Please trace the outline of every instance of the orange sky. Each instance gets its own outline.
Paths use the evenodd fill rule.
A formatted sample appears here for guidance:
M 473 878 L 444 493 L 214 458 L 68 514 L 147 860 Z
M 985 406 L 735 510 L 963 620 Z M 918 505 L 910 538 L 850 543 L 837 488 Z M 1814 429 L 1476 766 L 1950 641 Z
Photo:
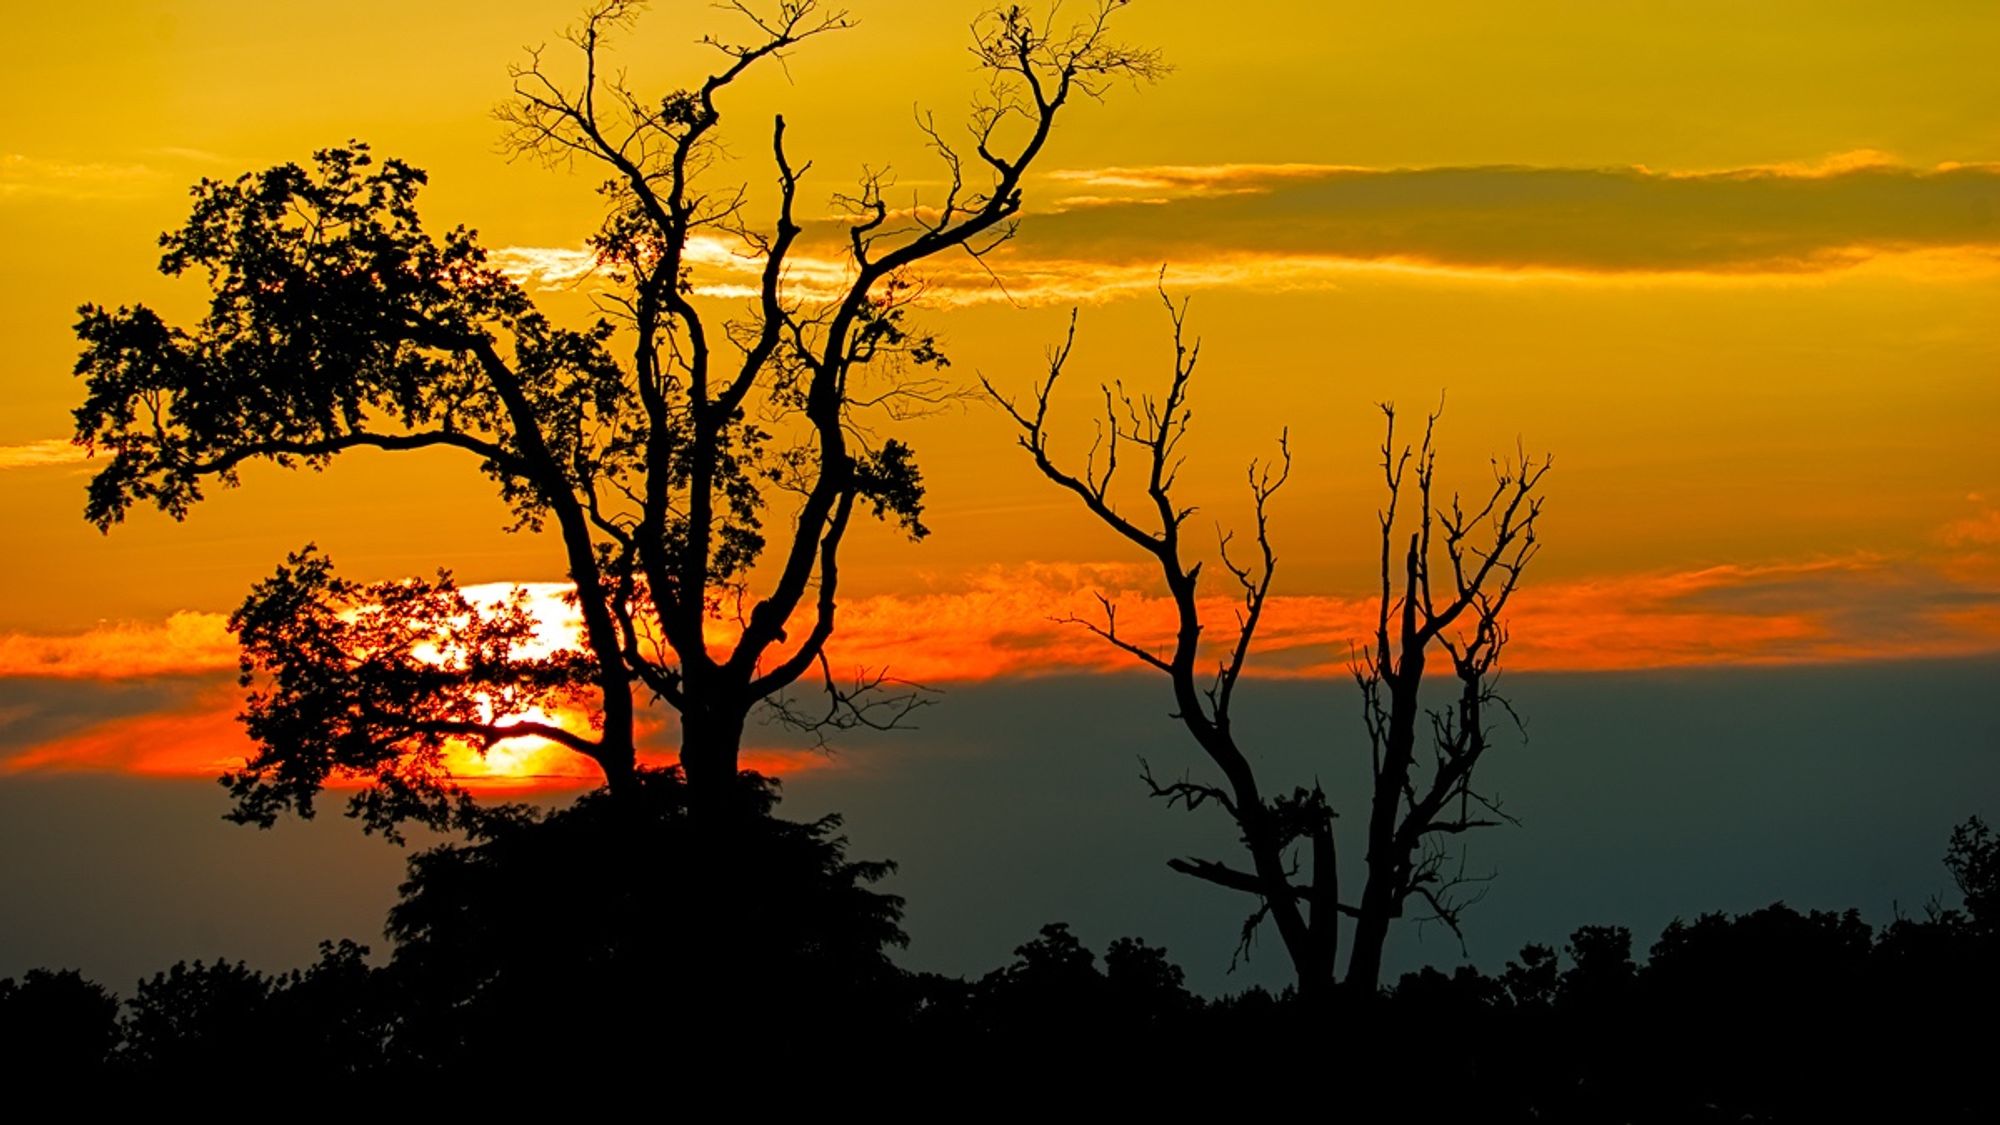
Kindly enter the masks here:
M 955 262 L 932 270 L 929 322 L 945 334 L 956 374 L 1024 388 L 1074 305 L 1083 306 L 1061 435 L 1083 441 L 1098 378 L 1158 379 L 1166 361 L 1165 324 L 1151 289 L 1163 263 L 1205 343 L 1187 488 L 1207 517 L 1241 520 L 1240 467 L 1289 425 L 1299 473 L 1275 507 L 1282 571 L 1262 668 L 1274 675 L 1340 674 L 1370 580 L 1380 400 L 1419 410 L 1448 393 L 1441 480 L 1477 486 L 1493 451 L 1552 451 L 1545 549 L 1518 603 L 1513 668 L 1578 670 L 1961 656 L 2000 649 L 2000 116 L 2000 8 L 1980 2 L 1426 5 L 1420 13 L 1379 6 L 1245 0 L 1219 25 L 1212 5 L 1162 0 L 1135 5 L 1125 35 L 1162 47 L 1177 70 L 1159 85 L 1078 109 L 1030 185 L 1022 237 L 994 262 L 1006 288 Z M 431 171 L 428 222 L 473 224 L 558 316 L 580 314 L 589 282 L 574 276 L 596 203 L 588 178 L 501 160 L 488 110 L 506 94 L 505 65 L 573 18 L 571 2 L 351 3 L 337 18 L 286 5 L 212 1 L 15 12 L 7 104 L 37 107 L 0 122 L 0 380 L 1 678 L 227 677 L 235 662 L 221 618 L 286 551 L 315 539 L 357 580 L 453 570 L 472 583 L 559 579 L 552 543 L 499 531 L 507 517 L 476 475 L 451 456 L 354 456 L 323 475 L 256 470 L 179 525 L 147 512 L 103 538 L 81 520 L 84 473 L 66 445 L 76 304 L 143 300 L 184 316 L 201 295 L 154 275 L 155 236 L 181 219 L 188 183 L 292 159 L 355 136 Z M 1113 591 L 1137 628 L 1162 610 L 1117 543 L 1031 473 L 993 412 L 971 406 L 909 425 L 929 483 L 931 539 L 915 546 L 874 530 L 854 540 L 835 663 L 881 665 L 927 683 L 1112 668 L 1116 655 L 1045 619 Z M 891 163 L 912 192 L 934 177 L 909 118 L 913 102 L 949 118 L 971 91 L 962 34 L 971 5 L 856 1 L 859 29 L 811 46 L 727 107 L 751 137 L 781 108 L 822 204 L 866 163 Z M 230 688 L 197 691 L 181 711 L 114 718 L 14 757 L 11 766 L 202 770 L 231 753 Z M 663 3 L 632 41 L 634 78 L 686 73 L 708 6 Z M 718 245 L 703 264 L 710 299 L 730 301 L 741 267 Z M 722 171 L 759 181 L 756 143 Z

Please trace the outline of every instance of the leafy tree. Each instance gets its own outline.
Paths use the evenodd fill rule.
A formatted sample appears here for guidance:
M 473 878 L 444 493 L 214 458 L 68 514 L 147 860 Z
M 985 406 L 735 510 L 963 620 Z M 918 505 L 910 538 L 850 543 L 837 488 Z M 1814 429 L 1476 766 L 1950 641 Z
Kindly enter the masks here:
M 367 961 L 369 948 L 346 939 L 320 942 L 320 959 L 303 971 L 294 970 L 277 979 L 268 1007 L 271 1040 L 284 1045 L 286 1057 L 280 1065 L 302 1075 L 337 1078 L 372 1073 L 393 1065 L 392 1042 L 401 1017 L 390 981 Z
M 278 982 L 243 963 L 219 959 L 212 963 L 182 961 L 138 984 L 125 1025 L 128 1060 L 137 1067 L 167 1075 L 207 1072 L 226 1066 L 266 1067 L 284 1048 L 272 1038 L 270 1003 Z
M 187 224 L 163 237 L 162 272 L 207 279 L 208 313 L 186 328 L 143 306 L 81 309 L 77 440 L 106 458 L 90 484 L 87 517 L 107 530 L 142 503 L 183 518 L 210 487 L 234 485 L 248 463 L 320 469 L 347 450 L 458 450 L 488 476 L 523 528 L 553 527 L 583 625 L 576 645 L 553 656 L 530 652 L 514 612 L 470 605 L 451 579 L 366 585 L 335 579 L 325 558 L 308 548 L 256 589 L 234 619 L 244 643 L 244 677 L 262 685 L 247 714 L 260 751 L 229 783 L 241 819 L 266 825 L 284 809 L 305 813 L 329 776 L 373 779 L 354 809 L 376 828 L 413 815 L 438 824 L 456 807 L 439 744 L 546 737 L 596 761 L 614 791 L 635 787 L 635 689 L 679 712 L 682 765 L 698 795 L 731 790 L 747 715 L 817 672 L 830 702 L 825 713 L 780 712 L 812 728 L 891 723 L 916 700 L 879 676 L 836 682 L 824 647 L 836 626 L 840 550 L 858 508 L 920 538 L 924 488 L 912 449 L 874 426 L 936 400 L 944 353 L 909 317 L 923 263 L 955 251 L 982 256 L 1008 237 L 1024 205 L 1023 182 L 1070 103 L 1161 71 L 1157 55 L 1116 45 L 1108 25 L 1125 0 L 1103 0 L 1074 22 L 1050 25 L 1017 5 L 993 8 L 973 24 L 973 54 L 990 81 L 959 143 L 924 118 L 921 129 L 944 165 L 943 191 L 915 207 L 890 206 L 886 174 L 873 170 L 837 202 L 847 219 L 822 222 L 798 200 L 809 166 L 790 155 L 782 116 L 766 134 L 776 197 L 760 222 L 747 188 L 715 182 L 726 102 L 739 79 L 852 22 L 815 0 L 730 5 L 747 23 L 743 39 L 708 39 L 721 61 L 709 76 L 658 97 L 628 87 L 609 54 L 642 5 L 601 0 L 571 35 L 573 76 L 538 51 L 513 70 L 514 96 L 501 110 L 513 152 L 602 169 L 605 218 L 592 239 L 601 318 L 580 328 L 557 325 L 462 226 L 437 234 L 418 217 L 424 172 L 355 143 L 229 182 L 202 181 Z M 703 249 L 715 241 L 759 263 L 753 297 L 737 307 L 703 296 Z M 574 694 L 593 706 L 587 733 L 530 720 L 527 709 Z M 825 291 L 797 281 L 794 270 L 809 253 L 838 257 L 846 278 Z
M 988 973 L 963 996 L 932 982 L 926 992 L 947 1001 L 943 1015 L 932 1014 L 928 1021 L 955 1035 L 979 1034 L 1009 1048 L 1063 1046 L 1065 1055 L 1076 1046 L 1111 1041 L 1130 1043 L 1181 1025 L 1199 1009 L 1199 1002 L 1186 990 L 1183 971 L 1169 959 L 1165 950 L 1133 937 L 1116 938 L 1106 949 L 1100 969 L 1098 956 L 1071 932 L 1066 922 L 1043 925 L 1036 938 L 1016 947 L 1013 963 Z
M 77 1079 L 103 1070 L 120 1041 L 117 998 L 95 983 L 84 979 L 76 970 L 32 969 L 18 981 L 13 978 L 0 979 L 0 1058 L 17 1074 L 37 1082 Z
M 1573 964 L 1561 976 L 1557 1001 L 1580 1012 L 1601 1013 L 1618 1009 L 1629 1000 L 1638 972 L 1632 957 L 1632 933 L 1623 926 L 1586 925 L 1574 930 L 1564 950 Z
M 1989 935 L 2000 934 L 2000 839 L 1979 816 L 1972 816 L 1953 829 L 1944 861 L 1962 896 L 1965 908 L 1975 925 Z
M 641 770 L 624 794 L 590 793 L 568 808 L 543 814 L 519 805 L 478 810 L 471 818 L 471 842 L 439 846 L 414 855 L 387 928 L 397 947 L 389 968 L 405 1015 L 397 1050 L 411 1065 L 434 1067 L 471 1063 L 511 1044 L 533 1042 L 547 1057 L 600 1063 L 665 1049 L 717 1053 L 769 1038 L 777 1027 L 804 1029 L 822 1013 L 839 1012 L 857 1034 L 901 1019 L 904 990 L 888 951 L 904 944 L 900 898 L 870 890 L 894 865 L 848 860 L 837 816 L 799 824 L 771 815 L 778 795 L 770 782 L 745 784 L 755 815 L 703 821 L 690 811 L 691 788 L 676 771 Z M 597 1029 L 574 1038 L 549 1037 L 547 1028 Z
M 1521 948 L 1518 961 L 1508 961 L 1499 980 L 1511 1003 L 1518 1008 L 1545 1009 L 1554 1002 L 1559 987 L 1560 969 L 1555 951 L 1547 945 L 1530 944 Z
M 1248 552 L 1218 528 L 1218 554 L 1235 607 L 1234 633 L 1216 636 L 1200 593 L 1204 563 L 1186 535 L 1194 509 L 1174 494 L 1192 414 L 1188 397 L 1201 346 L 1186 330 L 1186 303 L 1177 305 L 1162 292 L 1172 330 L 1172 369 L 1158 397 L 1107 386 L 1096 439 L 1081 470 L 1058 465 L 1052 444 L 1051 398 L 1076 342 L 1075 316 L 1030 399 L 1019 403 L 983 384 L 1018 429 L 1017 440 L 1043 475 L 1153 563 L 1173 605 L 1176 632 L 1159 652 L 1120 630 L 1115 604 L 1105 601 L 1101 620 L 1071 620 L 1169 679 L 1178 722 L 1215 767 L 1219 779 L 1160 782 L 1144 762 L 1144 779 L 1156 797 L 1191 810 L 1212 804 L 1232 819 L 1249 860 L 1248 869 L 1207 858 L 1175 858 L 1173 870 L 1255 897 L 1259 904 L 1242 927 L 1243 950 L 1266 918 L 1274 922 L 1303 995 L 1320 998 L 1334 988 L 1342 918 L 1355 924 L 1345 983 L 1363 997 L 1377 992 L 1387 931 L 1413 898 L 1456 931 L 1466 876 L 1441 841 L 1506 819 L 1474 783 L 1475 770 L 1491 747 L 1495 720 L 1513 715 L 1495 689 L 1507 605 L 1533 555 L 1547 458 L 1495 463 L 1492 486 L 1469 500 L 1435 496 L 1434 414 L 1418 449 L 1395 450 L 1394 410 L 1384 406 L 1389 432 L 1381 451 L 1388 501 L 1380 517 L 1381 557 L 1377 630 L 1356 668 L 1372 750 L 1363 888 L 1357 897 L 1341 892 L 1333 810 L 1319 785 L 1272 792 L 1238 733 L 1232 707 L 1272 590 L 1277 558 L 1269 530 L 1269 504 L 1290 478 L 1293 457 L 1284 437 L 1275 462 L 1252 463 L 1247 474 L 1254 524 Z M 1449 705 L 1429 710 L 1420 702 L 1428 664 L 1442 652 L 1456 681 Z M 1416 513 L 1398 513 L 1413 458 Z M 1433 752 L 1427 765 L 1417 751 L 1426 732 Z
M 1141 938 L 1121 937 L 1112 941 L 1105 953 L 1104 970 L 1111 1006 L 1128 1019 L 1150 1026 L 1165 1023 L 1187 1012 L 1192 1007 L 1193 997 L 1186 989 L 1184 971 L 1170 960 L 1164 948 L 1147 945 Z

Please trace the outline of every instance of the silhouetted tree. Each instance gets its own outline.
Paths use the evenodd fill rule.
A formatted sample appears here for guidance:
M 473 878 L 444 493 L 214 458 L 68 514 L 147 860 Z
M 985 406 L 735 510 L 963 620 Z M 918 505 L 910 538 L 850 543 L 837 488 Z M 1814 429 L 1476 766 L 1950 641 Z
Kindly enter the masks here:
M 1579 926 L 1563 948 L 1530 944 L 1495 977 L 1468 965 L 1407 972 L 1358 1018 L 1327 1020 L 1325 1007 L 1291 990 L 1193 997 L 1164 950 L 1124 937 L 1097 955 L 1063 924 L 1047 925 L 1004 966 L 973 980 L 900 973 L 881 954 L 897 941 L 898 901 L 866 889 L 881 867 L 848 862 L 832 821 L 792 825 L 771 817 L 735 850 L 763 881 L 715 880 L 678 857 L 717 838 L 712 824 L 694 832 L 684 782 L 674 771 L 643 771 L 629 800 L 600 793 L 561 813 L 479 809 L 480 839 L 418 855 L 392 926 L 402 945 L 388 966 L 370 967 L 360 946 L 328 943 L 308 970 L 267 976 L 231 962 L 182 964 L 141 984 L 119 1035 L 116 998 L 70 971 L 0 983 L 0 1069 L 17 1087 L 131 1076 L 153 1089 L 212 1085 L 220 1072 L 240 1087 L 304 1088 L 310 1082 L 492 1078 L 496 1065 L 537 1067 L 600 1086 L 667 1075 L 678 1085 L 750 1089 L 743 1081 L 852 1081 L 866 1067 L 894 1058 L 899 1091 L 961 1097 L 966 1089 L 1031 1089 L 1184 1107 L 1217 1087 L 1212 1073 L 1304 1073 L 1334 1057 L 1360 1081 L 1345 1103 L 1362 1112 L 1503 1121 L 1990 1120 L 1995 1101 L 1988 1032 L 2000 982 L 1989 947 L 1961 911 L 1937 907 L 1872 934 L 1855 912 L 1800 912 L 1780 903 L 1741 915 L 1714 913 L 1667 925 L 1641 964 L 1624 926 Z M 1181 1066 L 1134 1094 L 1128 1058 Z M 652 860 L 606 869 L 603 856 L 650 849 Z M 647 956 L 652 933 L 665 934 L 671 964 Z
M 1653 1065 L 1689 1076 L 1681 1083 L 1695 1101 L 1710 1101 L 1764 1117 L 1784 1111 L 1840 1111 L 1847 1097 L 1832 1076 L 1883 1063 L 1902 1053 L 1901 1044 L 1871 1043 L 1882 998 L 1871 989 L 1872 929 L 1853 911 L 1800 913 L 1781 902 L 1743 915 L 1706 914 L 1689 923 L 1676 920 L 1662 932 L 1640 977 L 1639 1013 Z M 1912 1026 L 1898 1033 L 1906 1042 L 1932 1033 L 1930 1027 Z
M 1557 1003 L 1579 1010 L 1600 1012 L 1618 1009 L 1628 1001 L 1637 975 L 1637 967 L 1632 958 L 1632 936 L 1629 929 L 1621 926 L 1587 925 L 1573 931 L 1565 950 L 1572 963 L 1571 968 L 1561 974 Z
M 213 297 L 199 324 L 177 328 L 147 307 L 81 309 L 79 373 L 89 380 L 75 438 L 108 459 L 91 483 L 87 516 L 105 529 L 145 502 L 176 517 L 253 462 L 320 468 L 347 450 L 453 449 L 471 456 L 526 528 L 554 525 L 582 621 L 580 645 L 552 656 L 528 651 L 514 611 L 471 605 L 446 573 L 428 582 L 358 585 L 340 581 L 310 548 L 255 591 L 233 621 L 243 636 L 245 676 L 264 684 L 247 713 L 260 752 L 228 780 L 242 819 L 265 824 L 286 808 L 304 813 L 329 775 L 374 779 L 355 809 L 377 828 L 409 815 L 439 822 L 454 808 L 439 742 L 544 737 L 594 759 L 615 791 L 634 786 L 634 686 L 679 711 L 682 763 L 698 794 L 730 788 L 747 715 L 814 672 L 824 681 L 825 712 L 781 705 L 780 714 L 810 727 L 891 723 L 917 700 L 878 675 L 838 682 L 824 652 L 836 621 L 839 552 L 858 506 L 920 537 L 923 485 L 910 447 L 868 426 L 937 401 L 938 341 L 907 321 L 919 264 L 955 250 L 981 257 L 1012 234 L 1026 177 L 1070 102 L 1160 72 L 1157 55 L 1114 44 L 1107 25 L 1126 0 L 1101 0 L 1074 22 L 1050 26 L 1018 5 L 999 6 L 973 24 L 973 55 L 989 79 L 962 152 L 925 116 L 919 126 L 943 165 L 943 190 L 915 207 L 891 206 L 885 173 L 866 172 L 854 193 L 834 197 L 846 221 L 802 218 L 797 198 L 809 165 L 793 161 L 780 116 L 767 137 L 777 193 L 767 227 L 753 221 L 747 189 L 714 184 L 725 99 L 739 79 L 851 21 L 814 0 L 728 5 L 748 22 L 743 40 L 708 39 L 722 63 L 694 85 L 653 97 L 627 87 L 606 50 L 641 5 L 602 0 L 571 35 L 573 75 L 538 51 L 513 70 L 514 98 L 501 109 L 512 152 L 603 169 L 606 218 L 593 238 L 601 319 L 580 329 L 555 325 L 462 226 L 436 236 L 418 218 L 422 171 L 355 143 L 230 182 L 202 181 L 187 225 L 163 237 L 165 274 L 204 273 Z M 759 262 L 753 297 L 735 311 L 702 298 L 697 283 L 712 241 Z M 847 273 L 824 292 L 794 281 L 793 268 L 817 234 Z M 588 696 L 595 716 L 587 733 L 531 719 L 533 709 L 563 695 Z M 716 620 L 734 620 L 733 637 L 711 636 Z
M 1975 926 L 1989 936 L 2000 935 L 2000 839 L 1979 816 L 1973 816 L 1954 827 L 1944 861 L 1960 892 L 1966 910 Z
M 1251 863 L 1247 869 L 1200 857 L 1170 860 L 1172 869 L 1258 898 L 1259 905 L 1243 926 L 1244 947 L 1266 917 L 1275 924 L 1304 996 L 1319 997 L 1334 985 L 1341 916 L 1356 923 L 1347 982 L 1362 994 L 1377 991 L 1386 930 L 1414 895 L 1455 931 L 1461 902 L 1451 896 L 1461 877 L 1437 839 L 1492 823 L 1499 809 L 1473 788 L 1473 772 L 1490 745 L 1492 711 L 1508 712 L 1491 685 L 1506 638 L 1503 611 L 1536 547 L 1534 533 L 1547 459 L 1495 464 L 1495 482 L 1481 502 L 1434 501 L 1433 415 L 1419 450 L 1394 453 L 1394 411 L 1382 452 L 1389 501 L 1381 516 L 1382 568 L 1377 637 L 1357 669 L 1373 751 L 1365 884 L 1357 902 L 1341 898 L 1333 812 L 1319 784 L 1268 797 L 1235 728 L 1232 706 L 1271 592 L 1277 559 L 1269 532 L 1269 503 L 1289 479 L 1292 463 L 1288 439 L 1281 437 L 1276 462 L 1252 462 L 1247 473 L 1254 515 L 1254 554 L 1245 560 L 1232 553 L 1233 533 L 1219 532 L 1219 556 L 1239 600 L 1234 633 L 1219 640 L 1207 628 L 1199 587 L 1203 566 L 1183 534 L 1194 509 L 1173 495 L 1191 415 L 1187 396 L 1201 348 L 1186 332 L 1186 308 L 1162 294 L 1172 327 L 1172 372 L 1159 398 L 1106 386 L 1097 439 L 1081 472 L 1058 466 L 1050 447 L 1050 403 L 1075 342 L 1075 315 L 1030 403 L 1018 404 L 984 381 L 985 389 L 1019 428 L 1018 442 L 1046 478 L 1075 495 L 1097 519 L 1154 561 L 1174 608 L 1176 629 L 1170 648 L 1159 653 L 1120 631 L 1115 604 L 1102 599 L 1102 620 L 1072 620 L 1169 679 L 1177 720 L 1220 772 L 1220 783 L 1157 780 L 1147 765 L 1143 777 L 1155 795 L 1191 810 L 1212 802 L 1232 818 Z M 1446 652 L 1459 681 L 1452 706 L 1428 712 L 1419 704 L 1427 659 L 1434 648 Z M 1398 506 L 1413 455 L 1419 512 L 1405 551 L 1397 552 Z M 1141 477 L 1137 516 L 1121 507 L 1119 469 L 1137 458 Z M 1435 755 L 1427 773 L 1415 753 L 1421 724 L 1432 734 Z M 1212 678 L 1201 667 L 1213 654 L 1217 661 Z M 1449 568 L 1433 573 L 1438 551 Z
M 286 1048 L 273 1037 L 270 1002 L 277 983 L 243 963 L 219 959 L 212 963 L 182 961 L 138 984 L 125 1025 L 127 1061 L 140 1068 L 166 1075 L 212 1072 L 226 1066 L 268 1067 Z
M 1123 937 L 1112 941 L 1105 951 L 1104 966 L 1109 1004 L 1123 1021 L 1149 1027 L 1165 1025 L 1192 1010 L 1194 999 L 1186 989 L 1184 971 L 1170 960 L 1165 948 L 1147 945 L 1141 938 Z
M 824 1013 L 837 1013 L 855 1036 L 904 1019 L 907 991 L 887 952 L 903 943 L 900 898 L 870 889 L 893 865 L 847 860 L 837 816 L 799 824 L 771 815 L 778 795 L 770 782 L 745 784 L 758 814 L 698 825 L 689 808 L 690 788 L 677 771 L 640 770 L 626 794 L 594 793 L 546 815 L 518 805 L 479 810 L 471 819 L 471 843 L 439 846 L 415 855 L 387 928 L 397 945 L 390 967 L 404 1015 L 397 1052 L 411 1066 L 456 1066 L 527 1041 L 550 1057 L 594 1064 L 632 1060 L 647 1052 L 726 1054 L 807 1031 Z M 553 1039 L 546 1029 L 574 1029 Z
M 1509 464 L 1495 460 L 1493 486 L 1467 503 L 1455 492 L 1447 505 L 1434 495 L 1436 414 L 1430 415 L 1414 457 L 1417 514 L 1399 556 L 1398 521 L 1412 449 L 1395 450 L 1395 410 L 1383 405 L 1388 433 L 1381 450 L 1387 503 L 1380 516 L 1381 562 L 1376 636 L 1356 667 L 1371 746 L 1372 789 L 1367 827 L 1366 878 L 1360 898 L 1346 984 L 1368 993 L 1378 987 L 1388 927 L 1414 896 L 1456 934 L 1465 900 L 1455 892 L 1469 882 L 1461 853 L 1455 856 L 1441 841 L 1507 820 L 1497 801 L 1475 788 L 1475 771 L 1489 748 L 1495 718 L 1514 719 L 1512 708 L 1495 688 L 1495 676 L 1507 638 L 1504 611 L 1538 545 L 1534 529 L 1542 505 L 1537 490 L 1551 463 L 1522 453 Z M 1440 650 L 1451 663 L 1454 697 L 1448 706 L 1427 710 L 1422 695 L 1428 663 Z M 1417 761 L 1417 748 L 1427 728 L 1432 752 L 1428 769 Z
M 1131 937 L 1116 939 L 1107 947 L 1100 970 L 1097 955 L 1077 938 L 1063 922 L 1043 926 L 1036 938 L 1016 947 L 1013 963 L 988 973 L 964 991 L 938 979 L 927 982 L 923 990 L 935 1010 L 920 1017 L 923 1023 L 955 1038 L 981 1036 L 1000 1049 L 1043 1051 L 1052 1062 L 1068 1058 L 1081 1047 L 1112 1043 L 1128 1048 L 1170 1028 L 1180 1028 L 1201 1006 L 1185 988 L 1183 971 L 1168 958 L 1165 950 Z
M 1516 960 L 1508 962 L 1499 980 L 1512 1004 L 1519 1008 L 1545 1009 L 1555 1001 L 1560 978 L 1560 968 L 1556 952 L 1547 945 L 1530 944 L 1523 947 Z
M 0 1068 L 34 1084 L 75 1081 L 101 1072 L 121 1038 L 118 999 L 96 983 L 84 979 L 76 970 L 32 969 L 20 979 L 0 978 Z
M 303 1075 L 337 1078 L 371 1073 L 393 1065 L 392 1043 L 402 1017 L 390 979 L 367 963 L 368 948 L 346 939 L 321 942 L 319 959 L 304 971 L 294 970 L 277 979 L 268 1006 L 271 1039 L 284 1046 L 284 1068 Z

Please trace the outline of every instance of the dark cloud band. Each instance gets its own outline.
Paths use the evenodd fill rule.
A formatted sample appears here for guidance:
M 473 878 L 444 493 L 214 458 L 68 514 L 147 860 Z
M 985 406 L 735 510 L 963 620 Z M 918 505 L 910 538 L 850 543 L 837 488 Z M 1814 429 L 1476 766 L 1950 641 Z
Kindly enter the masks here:
M 1059 182 L 1076 192 L 1063 212 L 1031 218 L 1013 252 L 1024 257 L 1121 262 L 1185 261 L 1229 254 L 1410 262 L 1481 269 L 1546 269 L 1597 272 L 1803 272 L 1845 267 L 1881 254 L 1944 249 L 2000 253 L 2000 165 L 1965 165 L 1926 170 L 1875 164 L 1829 170 L 1771 168 L 1689 175 L 1634 168 L 1574 169 L 1509 166 L 1376 170 L 1288 165 L 1066 173 Z

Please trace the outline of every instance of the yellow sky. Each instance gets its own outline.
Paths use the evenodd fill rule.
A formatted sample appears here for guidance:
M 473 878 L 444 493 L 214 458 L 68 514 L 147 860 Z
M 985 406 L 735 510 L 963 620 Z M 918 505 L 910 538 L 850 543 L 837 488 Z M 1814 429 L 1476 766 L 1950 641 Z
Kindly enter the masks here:
M 1488 453 L 1523 442 L 1556 455 L 1541 579 L 1578 597 L 1634 581 L 1748 567 L 1700 596 L 1740 614 L 1815 612 L 1898 644 L 1957 609 L 1991 610 L 2000 526 L 2000 188 L 2000 22 L 1992 3 L 1441 3 L 1402 5 L 1141 0 L 1124 36 L 1161 46 L 1177 70 L 1160 84 L 1072 114 L 1030 188 L 1025 233 L 1002 266 L 1019 307 L 949 275 L 931 316 L 961 373 L 1024 387 L 1077 299 L 1084 303 L 1067 429 L 1083 434 L 1091 383 L 1161 372 L 1164 318 L 1143 283 L 1163 262 L 1206 343 L 1190 494 L 1224 518 L 1237 514 L 1240 465 L 1291 426 L 1301 475 L 1277 506 L 1285 583 L 1295 595 L 1349 595 L 1367 583 L 1379 399 L 1420 410 L 1448 390 L 1445 477 L 1476 484 Z M 411 574 L 450 564 L 472 582 L 558 577 L 550 545 L 499 534 L 505 513 L 455 457 L 356 456 L 322 477 L 255 471 L 179 525 L 145 512 L 104 538 L 81 521 L 82 477 L 34 444 L 67 436 L 75 305 L 143 300 L 185 317 L 201 293 L 153 274 L 155 236 L 183 217 L 186 185 L 202 175 L 232 176 L 357 136 L 432 173 L 423 209 L 433 229 L 468 223 L 493 247 L 574 251 L 595 220 L 590 178 L 503 161 L 489 111 L 506 93 L 505 65 L 573 19 L 572 2 L 158 4 L 16 11 L 0 135 L 0 390 L 0 518 L 10 545 L 0 556 L 0 633 L 49 634 L 228 608 L 289 549 L 315 538 L 357 578 Z M 964 30 L 973 5 L 855 0 L 859 29 L 815 44 L 731 102 L 736 175 L 761 183 L 769 113 L 782 108 L 819 197 L 849 185 L 862 162 L 893 164 L 912 190 L 931 176 L 909 118 L 916 104 L 952 121 L 972 90 Z M 1123 561 L 1117 543 L 1082 520 L 1014 455 L 998 417 L 973 408 L 912 427 L 930 486 L 932 540 L 916 548 L 879 533 L 859 539 L 846 576 L 853 594 L 976 587 L 993 564 Z M 626 48 L 635 79 L 688 74 L 709 7 L 660 3 Z

